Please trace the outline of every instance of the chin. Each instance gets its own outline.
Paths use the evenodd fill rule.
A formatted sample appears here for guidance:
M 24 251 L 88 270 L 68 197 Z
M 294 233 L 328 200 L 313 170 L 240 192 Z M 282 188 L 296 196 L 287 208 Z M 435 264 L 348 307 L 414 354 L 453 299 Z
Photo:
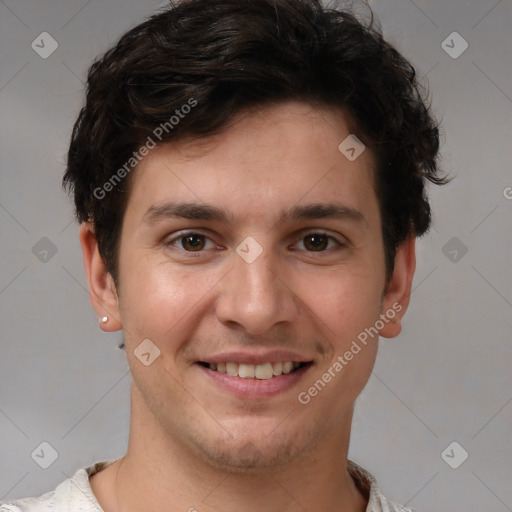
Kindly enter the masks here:
M 258 438 L 253 435 L 247 436 L 238 436 L 238 439 L 228 436 L 214 442 L 196 437 L 192 440 L 196 454 L 205 462 L 216 468 L 231 472 L 255 472 L 265 469 L 269 469 L 284 465 L 304 456 L 314 443 L 315 436 L 308 436 L 304 431 L 299 435 L 283 431 L 280 436 L 274 433 L 269 436 L 262 435 Z
M 226 450 L 221 451 L 216 447 L 211 450 L 203 450 L 202 455 L 204 460 L 208 462 L 215 467 L 233 472 L 247 473 L 272 468 L 289 463 L 299 456 L 300 452 L 296 445 L 282 446 L 277 450 L 274 448 L 261 449 L 250 441 L 239 449 L 232 447 L 226 447 Z

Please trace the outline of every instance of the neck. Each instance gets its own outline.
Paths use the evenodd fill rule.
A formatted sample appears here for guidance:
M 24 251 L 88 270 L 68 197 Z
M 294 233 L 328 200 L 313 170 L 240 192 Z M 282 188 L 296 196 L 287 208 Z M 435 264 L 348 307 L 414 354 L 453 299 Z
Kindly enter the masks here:
M 360 512 L 366 511 L 366 500 L 358 490 L 347 470 L 347 459 L 352 413 L 336 429 L 332 428 L 324 437 L 322 443 L 312 447 L 300 457 L 280 466 L 247 470 L 214 467 L 191 449 L 162 432 L 153 417 L 132 400 L 132 413 L 129 446 L 125 457 L 113 465 L 109 484 L 97 485 L 93 489 L 105 512 L 129 512 L 137 510 L 157 510 L 164 512 L 175 510 L 209 512 L 221 510 L 228 512 L 254 512 L 263 510 L 291 512 L 309 510 Z

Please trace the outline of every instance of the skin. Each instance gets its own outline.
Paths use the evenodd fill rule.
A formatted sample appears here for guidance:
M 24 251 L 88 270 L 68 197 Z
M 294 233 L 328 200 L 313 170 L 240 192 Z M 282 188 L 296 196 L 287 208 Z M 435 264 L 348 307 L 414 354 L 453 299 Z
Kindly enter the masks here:
M 132 377 L 130 438 L 126 456 L 91 478 L 92 489 L 106 512 L 141 510 L 258 511 L 365 511 L 367 501 L 347 472 L 347 457 L 354 402 L 367 383 L 376 359 L 378 337 L 372 340 L 305 406 L 298 401 L 298 393 L 311 387 L 349 348 L 358 335 L 399 302 L 402 310 L 380 330 L 380 337 L 396 337 L 408 304 L 415 267 L 414 237 L 398 248 L 393 273 L 386 287 L 380 212 L 373 184 L 374 158 L 369 147 L 352 163 L 337 148 L 351 132 L 348 118 L 339 110 L 324 110 L 293 101 L 242 115 L 221 134 L 206 140 L 168 143 L 150 152 L 135 171 L 120 238 L 118 289 L 98 252 L 93 226 L 83 223 L 80 235 L 92 303 L 99 317 L 108 315 L 109 321 L 101 326 L 106 331 L 123 330 Z M 314 362 L 296 385 L 273 397 L 243 400 L 219 386 L 197 368 L 196 361 L 229 350 L 266 350 L 272 348 L 288 348 Z M 148 209 L 171 201 L 182 201 L 213 205 L 229 212 L 234 223 L 166 217 L 146 222 Z M 360 212 L 364 219 L 340 218 L 302 219 L 278 222 L 281 212 L 300 205 L 335 202 Z M 142 364 L 133 352 L 143 339 L 151 339 L 161 354 L 149 367 Z M 251 235 L 263 249 L 257 260 L 249 264 L 235 252 L 240 243 Z M 192 248 L 179 235 L 191 229 L 201 236 Z M 321 250 L 315 250 L 307 235 L 316 234 Z

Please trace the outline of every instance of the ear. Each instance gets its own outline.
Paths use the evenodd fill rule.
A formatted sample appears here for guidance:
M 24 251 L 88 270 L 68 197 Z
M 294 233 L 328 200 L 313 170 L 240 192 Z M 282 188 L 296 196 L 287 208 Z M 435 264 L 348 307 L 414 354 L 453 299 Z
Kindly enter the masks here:
M 99 319 L 105 316 L 108 318 L 107 322 L 100 322 L 100 328 L 107 332 L 119 331 L 122 327 L 119 311 L 119 303 L 116 289 L 113 278 L 107 270 L 105 263 L 99 252 L 97 241 L 92 223 L 88 222 L 84 222 L 81 226 L 80 231 L 80 241 L 82 249 L 84 266 L 88 282 L 90 301 Z
M 411 289 L 416 265 L 415 250 L 415 236 L 411 235 L 402 245 L 398 247 L 395 258 L 394 269 L 386 290 L 382 303 L 381 319 L 384 314 L 388 320 L 380 331 L 380 336 L 388 338 L 396 337 L 402 331 L 402 319 L 408 307 L 411 293 Z

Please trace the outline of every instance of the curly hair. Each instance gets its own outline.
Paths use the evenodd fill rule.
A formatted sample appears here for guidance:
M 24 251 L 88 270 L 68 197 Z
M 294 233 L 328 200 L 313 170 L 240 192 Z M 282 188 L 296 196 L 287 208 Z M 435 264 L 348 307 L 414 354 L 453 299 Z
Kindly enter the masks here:
M 88 74 L 86 101 L 73 128 L 63 185 L 73 192 L 77 219 L 93 223 L 100 253 L 112 275 L 116 280 L 118 246 L 123 217 L 129 195 L 131 178 L 125 162 L 136 168 L 138 149 L 150 140 L 154 143 L 155 131 L 159 129 L 158 144 L 190 137 L 206 137 L 219 133 L 237 114 L 251 108 L 295 100 L 330 108 L 341 107 L 356 128 L 358 136 L 374 153 L 377 164 L 375 183 L 381 215 L 387 277 L 391 275 L 397 248 L 411 235 L 422 236 L 431 224 L 431 212 L 425 188 L 427 180 L 435 184 L 447 183 L 438 166 L 439 130 L 411 64 L 383 38 L 372 22 L 364 23 L 349 12 L 325 8 L 319 0 L 183 0 L 171 3 L 167 9 L 154 15 L 122 36 L 118 43 L 92 64 Z M 176 123 L 170 123 L 171 117 L 181 112 L 185 105 L 194 106 Z M 113 183 L 112 176 L 124 168 L 122 178 Z

